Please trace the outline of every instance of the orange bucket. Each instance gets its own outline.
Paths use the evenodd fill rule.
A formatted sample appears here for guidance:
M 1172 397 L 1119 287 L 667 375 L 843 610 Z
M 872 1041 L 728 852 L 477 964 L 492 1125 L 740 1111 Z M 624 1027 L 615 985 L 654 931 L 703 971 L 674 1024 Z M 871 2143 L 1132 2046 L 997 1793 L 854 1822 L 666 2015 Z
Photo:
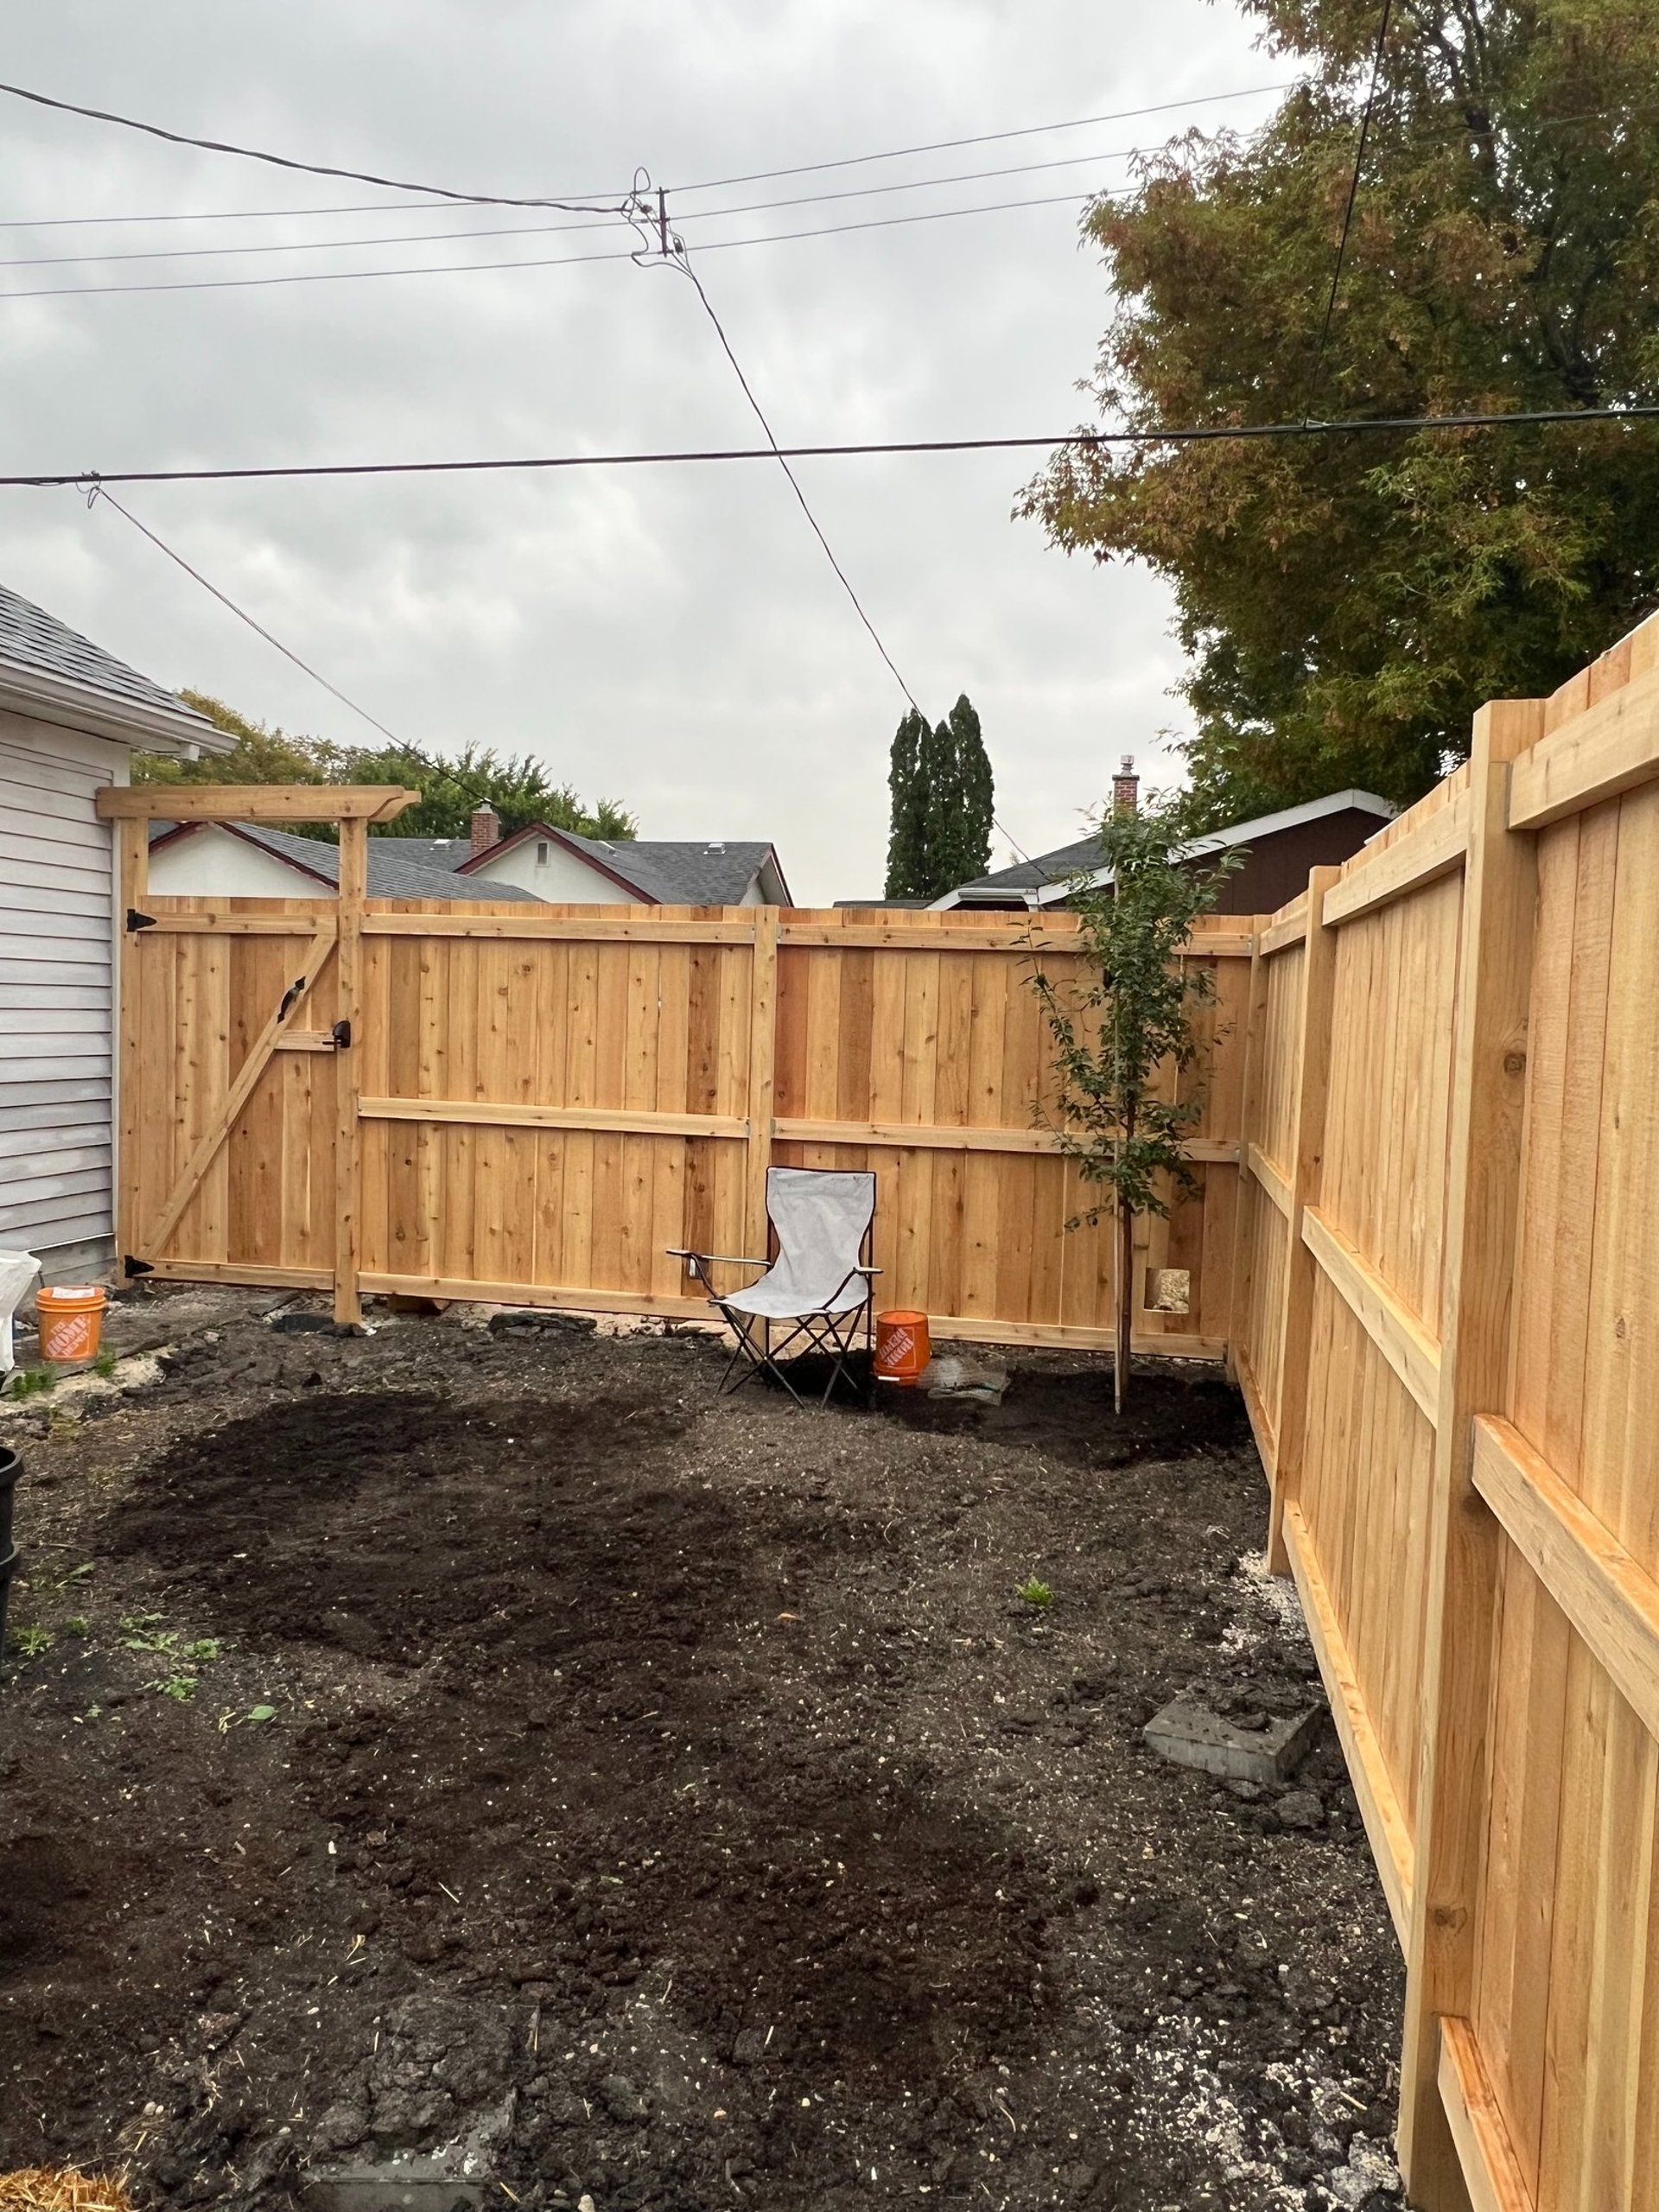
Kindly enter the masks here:
M 105 1300 L 105 1291 L 96 1284 L 41 1288 L 36 1295 L 41 1356 L 48 1362 L 71 1362 L 92 1358 L 99 1351 Z
M 875 1375 L 879 1381 L 908 1386 L 916 1385 L 931 1359 L 928 1316 L 918 1311 L 894 1310 L 878 1315 L 876 1325 Z

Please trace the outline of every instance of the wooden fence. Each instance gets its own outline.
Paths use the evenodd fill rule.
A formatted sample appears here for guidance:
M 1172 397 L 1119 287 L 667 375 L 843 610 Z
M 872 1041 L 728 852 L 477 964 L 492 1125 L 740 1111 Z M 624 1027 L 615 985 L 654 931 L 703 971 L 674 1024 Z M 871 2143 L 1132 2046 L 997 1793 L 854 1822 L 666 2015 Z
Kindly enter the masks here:
M 1326 870 L 1259 931 L 1253 970 L 1234 1358 L 1271 1481 L 1272 1551 L 1298 1582 L 1408 1968 L 1400 2144 L 1414 2203 L 1540 2212 L 1659 2206 L 1659 1884 L 1656 1858 L 1659 1700 L 1659 620 L 1547 701 L 1495 704 L 1478 718 L 1471 760 L 1341 870 Z
M 1548 701 L 1494 703 L 1478 716 L 1470 763 L 1273 918 L 1211 923 L 1193 942 L 1218 978 L 1206 1117 L 1192 1146 L 1201 1189 L 1137 1248 L 1137 1339 L 1147 1347 L 1232 1358 L 1270 1478 L 1269 1555 L 1296 1578 L 1408 1968 L 1400 2143 L 1413 2200 L 1429 2212 L 1659 2212 L 1659 617 Z M 925 1308 L 943 1333 L 1021 1343 L 1109 1343 L 1110 1232 L 1065 1231 L 1078 1183 L 1042 1124 L 1046 1050 L 1028 973 L 1032 925 L 960 915 L 408 907 L 363 899 L 363 817 L 344 822 L 339 902 L 145 900 L 137 823 L 123 822 L 123 899 L 141 908 L 122 970 L 121 1223 L 124 1248 L 162 1274 L 332 1287 L 346 1317 L 365 1289 L 683 1314 L 702 1310 L 667 1246 L 760 1251 L 768 1163 L 874 1166 L 881 1300 Z M 1189 1312 L 1155 1311 L 1149 1287 L 1164 1269 L 1190 1277 Z M 1071 922 L 1043 917 L 1044 965 L 1064 966 Z
M 874 1168 L 879 1302 L 928 1311 L 937 1334 L 1003 1343 L 1108 1345 L 1115 1300 L 1110 1227 L 1065 1230 L 1084 1194 L 1042 1119 L 1047 1052 L 1039 1006 L 1027 981 L 1038 950 L 1051 972 L 1075 965 L 1074 921 L 947 914 L 440 905 L 379 900 L 219 900 L 148 897 L 136 820 L 123 820 L 128 931 L 123 985 L 121 1249 L 156 1274 L 333 1289 L 342 1318 L 354 1318 L 360 1294 L 398 1293 L 675 1316 L 706 1315 L 708 1302 L 668 1248 L 765 1252 L 764 1176 L 770 1163 Z M 1231 1290 L 1250 924 L 1230 918 L 1200 926 L 1192 952 L 1217 970 L 1207 1109 L 1190 1146 L 1198 1193 L 1143 1230 L 1137 1254 L 1137 1340 L 1152 1351 L 1219 1357 L 1225 1348 Z M 1155 1302 L 1172 1270 L 1188 1288 L 1183 1311 Z

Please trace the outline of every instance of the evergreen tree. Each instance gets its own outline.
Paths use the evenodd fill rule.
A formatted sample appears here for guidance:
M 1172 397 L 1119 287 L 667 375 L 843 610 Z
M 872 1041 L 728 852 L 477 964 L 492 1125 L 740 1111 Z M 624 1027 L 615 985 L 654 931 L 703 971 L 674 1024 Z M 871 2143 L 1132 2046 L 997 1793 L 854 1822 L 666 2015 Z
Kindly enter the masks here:
M 925 789 L 922 779 L 922 748 L 930 734 L 924 717 L 913 709 L 899 722 L 890 753 L 891 826 L 885 896 L 891 899 L 928 897 Z
M 892 747 L 889 779 L 892 814 L 886 896 L 931 899 L 985 873 L 989 862 L 994 798 L 993 778 L 977 716 L 964 694 L 945 720 L 932 727 L 914 709 L 900 723 Z
M 977 715 L 965 694 L 959 696 L 949 717 L 934 733 L 934 768 L 927 779 L 927 849 L 934 896 L 984 874 L 989 867 L 994 804 L 994 779 Z

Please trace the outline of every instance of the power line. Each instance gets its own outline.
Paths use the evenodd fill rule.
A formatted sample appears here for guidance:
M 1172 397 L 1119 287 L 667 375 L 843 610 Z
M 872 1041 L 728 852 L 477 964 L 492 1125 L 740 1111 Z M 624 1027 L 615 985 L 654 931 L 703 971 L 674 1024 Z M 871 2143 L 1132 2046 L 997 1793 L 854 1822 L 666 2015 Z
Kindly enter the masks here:
M 600 213 L 601 207 L 573 204 L 582 198 L 595 199 L 601 195 L 572 195 L 569 200 L 550 197 L 513 197 L 495 194 L 481 194 L 313 162 L 233 143 L 196 137 L 124 115 L 75 104 L 16 85 L 0 82 L 0 92 L 48 109 L 109 124 L 176 144 L 250 160 L 293 171 L 361 182 L 393 190 L 428 194 L 454 201 L 532 207 L 557 207 L 572 213 Z
M 545 225 L 524 225 L 476 230 L 353 238 L 259 242 L 249 245 L 151 249 L 18 257 L 0 262 L 0 269 L 25 269 L 180 258 L 231 257 L 278 253 L 316 252 L 429 243 L 447 243 L 582 232 L 612 227 L 616 217 L 608 215 L 591 220 Z M 935 188 L 1132 158 L 1146 149 L 1130 148 L 1100 151 L 1060 160 L 918 179 L 715 207 L 677 211 L 677 222 L 702 222 L 752 213 Z M 1065 200 L 1082 195 L 1069 193 L 1057 197 Z M 1051 200 L 1016 204 L 1058 204 Z
M 92 485 L 90 505 L 101 499 L 120 513 L 129 524 L 262 639 L 399 749 L 416 760 L 422 757 L 375 717 L 329 681 L 204 575 L 110 493 L 102 480 Z
M 749 406 L 762 429 L 802 511 L 835 575 L 881 658 L 914 710 L 920 712 L 917 700 L 871 620 L 834 551 L 777 439 L 732 346 L 720 318 L 678 236 L 672 238 L 672 252 L 666 251 L 665 213 L 662 217 L 664 247 L 663 263 L 687 278 L 694 289 Z
M 879 654 L 915 713 L 921 716 L 919 704 L 859 597 L 827 537 L 757 398 L 719 317 L 681 239 L 667 229 L 665 200 L 658 200 L 658 235 L 662 248 L 660 263 L 684 276 L 693 286 L 749 406 L 761 427 L 797 500 L 835 575 Z M 1024 853 L 1004 826 L 993 817 L 993 823 L 1024 858 Z
M 1059 122 L 925 143 L 881 152 L 722 178 L 676 188 L 683 192 L 712 189 L 847 168 L 929 152 L 949 150 L 1121 120 L 1128 120 L 1177 109 L 1255 97 L 1293 89 L 1293 83 L 1282 83 L 1179 99 Z
M 1513 429 L 1558 425 L 1638 423 L 1659 418 L 1659 402 L 1617 407 L 1470 411 L 1419 416 L 1295 420 L 1260 424 L 1163 426 L 1142 429 L 1079 429 L 1060 434 L 712 448 L 404 461 L 342 462 L 100 472 L 83 467 L 72 471 L 0 474 L 0 488 L 99 487 L 112 484 L 293 480 L 561 470 L 588 467 L 945 454 L 969 452 L 1239 442 L 1290 441 L 1371 434 L 1410 435 L 1478 429 Z
M 288 219 L 359 213 L 397 213 L 430 206 L 429 200 L 413 200 L 266 209 L 226 209 L 55 217 L 0 218 L 0 230 Z M 960 143 L 993 143 L 1000 139 L 1046 133 L 1161 111 L 1136 110 L 1002 133 L 985 134 L 979 138 L 957 142 L 940 142 L 937 147 L 893 149 L 887 154 L 851 157 L 855 163 L 900 158 L 915 152 L 942 149 Z M 1641 103 L 1580 111 L 1565 116 L 1527 118 L 1528 130 L 1549 130 L 1614 118 L 1622 121 L 1659 111 L 1659 103 Z M 1510 127 L 1501 120 L 1473 124 L 1465 117 L 1425 118 L 1411 127 L 1411 135 L 1430 132 L 1452 137 L 1494 137 Z M 757 174 L 753 179 L 723 181 L 731 183 L 830 169 L 843 164 L 830 162 L 796 169 Z M 1202 96 L 1203 99 L 1219 100 L 1255 96 L 1266 92 L 1294 86 L 1248 88 L 1234 93 Z M 673 187 L 676 193 L 719 188 L 709 184 Z M 563 194 L 569 199 L 606 199 L 607 194 Z M 1024 173 L 1021 168 L 981 173 L 989 175 Z M 1167 104 L 1174 107 L 1203 104 L 1197 99 Z M 1032 168 L 1059 164 L 1030 164 Z M 791 204 L 787 202 L 766 202 L 766 206 Z M 459 204 L 493 204 L 487 200 Z M 905 188 L 880 187 L 872 191 Z M 1113 155 L 1101 155 L 1097 158 L 1118 158 Z
M 1370 83 L 1362 115 L 1352 174 L 1351 178 L 1332 283 L 1308 386 L 1309 406 L 1317 394 L 1343 273 L 1392 10 L 1392 0 L 1383 0 L 1372 62 Z
M 129 284 L 49 286 L 0 289 L 0 301 L 258 288 L 316 283 L 336 283 L 380 278 L 538 269 L 636 258 L 634 250 L 622 249 L 580 255 L 350 270 L 299 271 L 266 276 L 163 279 Z M 1125 196 L 1128 187 L 1090 194 L 1075 192 L 817 226 L 806 230 L 702 242 L 698 249 L 703 252 L 794 241 L 1035 207 L 1082 204 L 1086 200 Z

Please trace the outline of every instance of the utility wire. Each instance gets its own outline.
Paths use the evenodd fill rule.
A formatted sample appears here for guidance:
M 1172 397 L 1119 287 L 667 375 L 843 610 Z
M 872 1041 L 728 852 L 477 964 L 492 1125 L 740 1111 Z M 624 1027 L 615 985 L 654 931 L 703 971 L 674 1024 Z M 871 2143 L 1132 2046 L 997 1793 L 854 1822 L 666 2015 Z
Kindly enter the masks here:
M 1310 409 L 1320 388 L 1320 378 L 1340 286 L 1361 177 L 1392 10 L 1392 0 L 1383 0 L 1373 57 L 1370 82 L 1362 116 L 1352 174 L 1351 177 L 1332 283 L 1307 391 Z
M 0 218 L 0 230 L 286 219 L 359 213 L 397 213 L 429 207 L 429 201 L 417 200 L 264 209 L 179 211 L 150 213 Z M 1556 117 L 1526 118 L 1529 130 L 1549 130 L 1611 119 L 1625 121 L 1659 111 L 1659 103 L 1623 105 Z M 1159 111 L 1139 110 L 1033 128 L 1029 130 L 988 134 L 976 140 L 941 143 L 938 148 L 899 149 L 885 155 L 853 157 L 856 162 L 901 158 L 909 154 L 965 143 L 992 143 L 1001 138 L 1043 134 Z M 1447 117 L 1442 118 L 1425 118 L 1402 136 L 1437 135 L 1456 137 L 1495 137 L 1511 126 L 1501 120 L 1472 124 L 1465 117 Z M 842 165 L 832 162 L 726 181 L 770 181 L 773 175 L 804 175 Z M 718 188 L 714 183 L 675 188 L 676 193 Z M 1204 97 L 1217 100 L 1252 96 L 1249 91 Z M 605 198 L 605 194 L 569 194 L 569 199 Z M 1253 87 L 1255 93 L 1294 87 Z M 1014 168 L 982 174 L 991 175 L 1023 173 Z M 1201 104 L 1185 101 L 1171 104 L 1179 106 Z M 904 188 L 883 186 L 871 190 Z M 1056 164 L 1032 164 L 1033 168 Z
M 313 667 L 213 582 L 110 493 L 100 480 L 93 479 L 87 488 L 89 507 L 102 499 L 121 514 L 135 529 L 263 639 L 391 742 L 396 753 L 421 768 L 448 779 L 466 796 L 478 801 L 489 796 L 484 786 L 471 784 L 453 762 L 436 759 L 396 734 Z
M 949 150 L 1122 120 L 1128 120 L 1178 109 L 1262 96 L 1294 89 L 1292 82 L 1281 83 L 1172 100 L 1145 106 L 1033 126 L 925 143 L 820 162 L 726 177 L 677 188 L 681 191 L 709 190 L 862 165 L 929 152 Z
M 449 243 L 585 232 L 612 227 L 616 218 L 608 215 L 594 219 L 548 225 L 521 225 L 479 230 L 283 241 L 201 247 L 162 248 L 19 257 L 0 261 L 0 269 L 38 268 L 184 258 L 188 259 L 334 251 L 429 243 Z M 1131 148 L 1102 151 L 1061 160 L 862 187 L 677 213 L 677 221 L 693 222 L 987 181 L 1135 157 L 1144 149 Z
M 679 238 L 672 238 L 673 251 L 664 257 L 665 263 L 685 276 L 693 287 L 750 408 L 759 423 L 825 557 L 878 652 L 914 710 L 920 712 L 918 703 L 870 618 L 835 553 L 803 490 L 738 359 L 719 316 Z
M 82 483 L 89 485 L 89 505 L 104 499 L 138 532 L 272 647 L 385 738 L 400 751 L 420 761 L 421 755 L 293 651 L 209 580 L 110 493 L 103 479 L 82 477 Z
M 233 143 L 195 137 L 126 116 L 66 101 L 16 85 L 0 82 L 0 92 L 48 109 L 112 124 L 176 144 L 254 161 L 288 170 L 356 181 L 394 190 L 427 194 L 454 201 L 532 207 L 556 207 L 572 213 L 601 213 L 601 207 L 575 204 L 582 200 L 594 200 L 601 195 L 574 195 L 569 200 L 548 196 L 518 197 L 472 192 L 313 162 Z
M 569 212 L 614 212 L 610 204 L 626 198 L 626 194 L 582 193 L 528 198 L 466 192 L 308 162 L 228 143 L 197 137 L 128 117 L 65 101 L 17 86 L 0 82 L 0 92 L 45 107 L 136 130 L 171 143 L 261 162 L 292 170 L 360 181 L 391 189 L 432 195 L 467 204 L 567 207 Z M 1039 135 L 1288 90 L 1283 83 L 1189 98 L 1053 123 L 921 144 L 678 187 L 683 191 L 710 190 L 741 183 L 764 181 Z M 242 216 L 372 212 L 372 203 L 365 207 L 269 211 L 216 211 L 199 215 L 125 216 L 46 219 L 60 222 L 241 219 Z M 569 202 L 606 202 L 605 208 L 570 207 Z
M 1618 407 L 1471 411 L 1415 416 L 1288 421 L 1260 424 L 1160 426 L 1143 429 L 1086 429 L 1045 435 L 585 454 L 407 461 L 345 462 L 99 472 L 86 469 L 0 474 L 0 488 L 103 487 L 111 484 L 285 480 L 493 473 L 596 467 L 1058 448 L 1292 440 L 1374 434 L 1396 435 L 1593 423 L 1638 423 L 1659 418 L 1659 403 Z
M 349 270 L 298 271 L 275 276 L 165 279 L 130 283 L 49 286 L 0 289 L 0 301 L 192 291 L 212 289 L 241 289 L 433 275 L 538 269 L 637 258 L 635 250 L 621 249 L 583 254 L 502 261 L 483 261 Z M 805 230 L 702 242 L 698 251 L 704 252 L 813 238 L 1036 207 L 1065 205 L 1082 206 L 1084 201 L 1125 196 L 1133 188 L 1114 188 L 1090 194 L 1076 192 L 823 226 Z

